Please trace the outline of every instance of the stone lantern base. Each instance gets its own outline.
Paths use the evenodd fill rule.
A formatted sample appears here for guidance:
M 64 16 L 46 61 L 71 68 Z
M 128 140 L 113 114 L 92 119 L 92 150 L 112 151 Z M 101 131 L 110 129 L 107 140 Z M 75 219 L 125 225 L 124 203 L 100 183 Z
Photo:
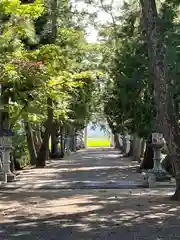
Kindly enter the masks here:
M 171 179 L 171 178 L 163 169 L 159 171 L 153 171 L 153 169 L 149 171 L 149 174 L 154 174 L 155 175 L 155 179 L 157 182 L 170 181 Z
M 157 183 L 158 182 L 165 181 L 170 181 L 171 179 L 171 178 L 166 171 L 162 168 L 161 163 L 161 150 L 164 144 L 153 144 L 152 142 L 151 146 L 152 145 L 154 152 L 154 165 L 153 169 L 149 171 L 150 173 L 155 174 L 156 178 Z
M 11 172 L 5 174 L 4 173 L 0 173 L 0 181 L 5 182 L 3 183 L 9 182 L 13 182 L 16 178 L 16 176 Z
M 10 167 L 10 161 L 11 163 L 10 155 L 12 151 L 12 141 L 11 136 L 0 136 L 0 149 L 2 161 L 2 172 L 0 172 L 0 180 L 4 182 L 10 182 L 14 180 L 15 180 L 15 175 L 11 172 Z
M 154 186 L 156 181 L 157 182 L 170 181 L 171 179 L 171 178 L 167 172 L 162 168 L 161 163 L 161 151 L 164 145 L 164 142 L 163 137 L 161 133 L 153 133 L 152 136 L 152 141 L 151 145 L 153 149 L 154 153 L 154 159 L 153 157 L 154 165 L 153 169 L 149 170 L 148 173 L 148 178 L 149 186 Z

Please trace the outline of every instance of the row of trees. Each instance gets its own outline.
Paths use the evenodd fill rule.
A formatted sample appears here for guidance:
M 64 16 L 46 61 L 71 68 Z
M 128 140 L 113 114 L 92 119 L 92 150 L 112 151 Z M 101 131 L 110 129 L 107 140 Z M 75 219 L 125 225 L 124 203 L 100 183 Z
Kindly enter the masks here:
M 89 120 L 104 122 L 105 117 L 115 137 L 117 147 L 121 147 L 118 141 L 118 134 L 130 133 L 133 137 L 134 151 L 141 143 L 139 139 L 143 139 L 142 143 L 151 141 L 151 133 L 155 131 L 162 132 L 167 144 L 168 158 L 172 166 L 177 185 L 175 199 L 180 198 L 179 133 L 179 108 L 180 104 L 179 93 L 179 67 L 180 63 L 179 46 L 180 21 L 178 16 L 179 2 L 175 0 L 142 0 L 138 3 L 134 1 L 125 2 L 121 10 L 121 14 L 113 14 L 113 7 L 100 1 L 98 6 L 110 15 L 112 19 L 111 23 L 97 26 L 101 39 L 99 44 L 88 44 L 85 37 L 85 26 L 86 12 L 79 12 L 72 6 L 70 1 L 44 0 L 25 1 L 15 0 L 3 0 L 0 4 L 0 53 L 0 76 L 2 95 L 1 105 L 6 106 L 0 116 L 1 122 L 0 132 L 4 134 L 8 128 L 15 132 L 14 140 L 15 150 L 13 156 L 17 155 L 17 150 L 20 145 L 21 153 L 28 149 L 32 165 L 43 167 L 49 155 L 56 158 L 59 135 L 61 149 L 59 158 L 64 156 L 64 137 L 71 136 L 71 151 L 75 148 L 74 137 L 77 131 L 83 129 Z M 152 159 L 153 153 L 148 144 L 141 167 L 145 167 L 147 162 L 152 162 L 146 167 L 150 168 L 154 165 Z M 138 152 L 134 153 L 136 161 L 140 156 Z M 49 154 L 49 141 L 51 135 L 51 150 Z M 98 69 L 102 69 L 103 75 L 99 74 Z
M 78 131 L 83 129 L 86 124 L 90 119 L 93 106 L 93 100 L 92 95 L 98 84 L 98 72 L 91 60 L 94 59 L 94 55 L 98 50 L 98 46 L 86 43 L 84 27 L 81 23 L 82 14 L 74 11 L 68 0 L 60 1 L 54 0 L 48 1 L 34 0 L 36 1 L 4 0 L 0 3 L 0 76 L 2 96 L 1 105 L 5 105 L 5 109 L 1 114 L 1 134 L 4 134 L 10 128 L 14 133 L 14 157 L 23 157 L 30 158 L 30 163 L 39 167 L 44 167 L 45 163 L 49 156 L 54 157 L 63 157 L 65 149 L 65 139 L 70 136 L 71 140 L 70 148 L 73 152 L 75 149 L 75 136 Z M 51 135 L 51 148 L 49 152 L 49 141 Z M 60 151 L 58 151 L 58 143 L 60 137 Z
M 141 0 L 140 4 L 135 1 L 125 2 L 122 8 L 121 17 L 113 15 L 112 7 L 107 8 L 110 12 L 112 17 L 112 21 L 109 25 L 102 26 L 99 32 L 104 45 L 103 60 L 101 66 L 104 71 L 108 74 L 108 79 L 104 88 L 104 94 L 103 98 L 104 104 L 104 113 L 111 129 L 115 136 L 116 141 L 116 145 L 120 147 L 116 135 L 128 133 L 133 136 L 132 144 L 134 145 L 134 157 L 138 160 L 142 151 L 135 152 L 140 144 L 144 145 L 145 140 L 148 144 L 151 140 L 151 133 L 155 131 L 162 132 L 167 144 L 168 154 L 168 158 L 172 166 L 174 175 L 176 179 L 177 187 L 174 199 L 180 198 L 179 166 L 179 127 L 178 123 L 179 119 L 179 108 L 180 104 L 179 100 L 179 67 L 180 63 L 179 46 L 180 20 L 178 14 L 179 2 L 166 0 L 162 2 L 153 0 Z M 153 149 L 147 144 L 143 162 L 141 164 L 141 168 L 153 168 Z

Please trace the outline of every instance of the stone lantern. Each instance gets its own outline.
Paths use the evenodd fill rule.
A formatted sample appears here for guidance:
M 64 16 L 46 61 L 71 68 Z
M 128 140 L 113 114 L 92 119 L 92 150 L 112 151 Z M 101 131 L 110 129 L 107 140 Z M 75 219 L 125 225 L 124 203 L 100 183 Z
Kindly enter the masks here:
M 161 163 L 161 151 L 165 144 L 163 137 L 163 134 L 156 132 L 154 133 L 152 133 L 152 141 L 151 145 L 153 149 L 154 153 L 154 159 L 153 157 L 154 165 L 153 169 L 149 171 L 150 174 L 154 174 L 155 180 L 156 181 L 161 181 L 170 180 L 170 178 L 165 170 L 162 168 Z
M 0 135 L 0 151 L 2 154 L 2 171 L 3 171 L 1 175 L 4 175 L 1 178 L 6 182 L 13 181 L 15 179 L 15 175 L 11 172 L 10 167 L 11 158 L 12 146 L 12 135 L 11 131 L 7 131 L 3 134 L 5 135 Z
M 5 182 L 9 181 L 13 181 L 15 179 L 15 175 L 11 172 L 10 168 L 11 156 L 12 148 L 13 150 L 12 143 L 12 138 L 13 134 L 11 130 L 9 129 L 8 128 L 8 119 L 6 119 L 8 111 L 8 102 L 6 98 L 6 104 L 2 97 L 2 84 L 0 84 L 0 107 L 0 147 L 1 157 L 2 167 L 0 175 L 0 180 L 2 180 Z

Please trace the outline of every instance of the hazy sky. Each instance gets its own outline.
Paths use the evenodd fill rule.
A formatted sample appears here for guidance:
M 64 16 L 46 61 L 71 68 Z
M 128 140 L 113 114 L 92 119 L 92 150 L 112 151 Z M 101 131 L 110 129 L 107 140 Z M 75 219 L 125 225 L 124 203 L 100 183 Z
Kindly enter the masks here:
M 97 12 L 99 13 L 98 14 L 97 21 L 100 23 L 112 22 L 112 18 L 111 14 L 108 13 L 102 10 Z M 98 34 L 96 30 L 94 29 L 96 28 L 90 27 L 89 27 L 87 31 L 87 38 L 88 42 L 92 42 L 92 43 L 97 41 Z M 113 4 L 112 7 L 113 5 L 113 15 L 119 15 L 120 13 L 120 9 L 122 5 L 122 0 L 113 0 Z M 103 4 L 106 4 L 106 3 L 107 2 L 108 5 L 110 3 L 112 3 L 112 1 L 107 0 L 107 1 L 104 1 L 103 0 Z
M 97 125 L 97 128 L 93 130 L 92 127 L 92 126 L 90 123 L 87 127 L 87 131 L 88 137 L 101 137 L 108 136 L 107 132 L 104 132 L 99 125 L 98 127 Z
M 93 0 L 93 3 L 91 4 L 85 4 L 83 0 L 75 0 L 74 4 L 73 5 L 75 4 L 77 9 L 81 11 L 81 10 L 86 9 L 87 12 L 87 9 L 89 13 L 97 13 L 96 24 L 101 23 L 112 22 L 112 18 L 111 15 L 103 10 L 102 11 L 101 4 L 100 0 Z M 112 9 L 113 15 L 119 15 L 123 0 L 102 0 L 103 4 L 103 5 L 107 5 L 112 4 Z M 90 23 L 87 29 L 87 40 L 92 43 L 97 41 L 97 37 L 98 35 L 96 30 L 93 26 Z

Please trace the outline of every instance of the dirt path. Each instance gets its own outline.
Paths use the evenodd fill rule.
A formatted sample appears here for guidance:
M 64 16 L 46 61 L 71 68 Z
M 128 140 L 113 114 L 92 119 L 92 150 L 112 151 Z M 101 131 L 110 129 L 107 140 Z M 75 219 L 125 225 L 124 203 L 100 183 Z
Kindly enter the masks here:
M 44 189 L 49 189 L 73 186 L 77 183 L 81 183 L 110 182 L 119 182 L 123 180 L 132 181 L 138 181 L 142 182 L 144 177 L 140 174 L 136 172 L 137 167 L 137 163 L 132 162 L 128 159 L 123 159 L 118 152 L 110 149 L 91 149 L 86 151 L 81 151 L 68 157 L 67 159 L 59 160 L 49 161 L 46 168 L 42 169 L 35 169 L 25 170 L 20 172 L 20 176 L 17 177 L 17 181 L 11 184 L 8 184 L 8 187 L 14 188 L 35 189 L 43 188 Z
M 50 181 L 52 185 L 55 180 L 68 181 L 74 180 L 79 176 L 80 180 L 87 179 L 87 177 L 92 180 L 98 177 L 109 179 L 109 177 L 117 179 L 122 178 L 140 178 L 133 170 L 134 166 L 130 167 L 124 167 L 130 165 L 130 162 L 126 162 L 119 158 L 116 152 L 108 151 L 99 151 L 95 153 L 91 152 L 82 153 L 69 157 L 70 160 L 52 161 L 46 169 L 39 169 L 27 170 L 19 176 L 19 187 L 14 190 L 0 190 L 0 240 L 31 240 L 35 239 L 42 240 L 67 240 L 71 239 L 76 240 L 117 240 L 121 239 L 134 240 L 139 239 L 143 240 L 180 239 L 180 208 L 178 203 L 173 203 L 168 200 L 167 196 L 171 193 L 172 189 L 158 189 L 154 190 L 146 189 L 122 190 L 56 190 L 40 190 L 34 186 L 38 184 L 46 184 Z M 93 168 L 93 160 L 95 164 L 96 169 Z M 25 188 L 25 185 L 29 185 L 29 189 Z M 107 156 L 102 158 L 99 156 Z M 84 171 L 81 176 L 81 171 Z

